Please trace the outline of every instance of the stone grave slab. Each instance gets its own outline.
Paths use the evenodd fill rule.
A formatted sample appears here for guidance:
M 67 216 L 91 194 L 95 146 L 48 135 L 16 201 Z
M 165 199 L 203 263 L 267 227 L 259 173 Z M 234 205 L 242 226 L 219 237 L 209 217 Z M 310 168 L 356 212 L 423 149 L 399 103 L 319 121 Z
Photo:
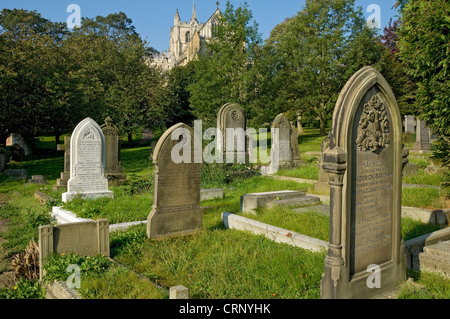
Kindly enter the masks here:
M 419 263 L 420 271 L 424 271 L 441 274 L 446 277 L 450 279 L 450 241 L 447 241 L 439 243 L 433 245 L 424 247 L 423 252 L 419 254 Z
M 281 206 L 296 207 L 303 206 L 316 205 L 320 203 L 320 198 L 313 196 L 307 196 L 304 192 L 298 191 L 287 190 L 285 191 L 268 192 L 256 193 L 252 193 L 241 196 L 241 211 L 245 213 L 255 213 L 256 208 L 270 208 L 276 206 Z

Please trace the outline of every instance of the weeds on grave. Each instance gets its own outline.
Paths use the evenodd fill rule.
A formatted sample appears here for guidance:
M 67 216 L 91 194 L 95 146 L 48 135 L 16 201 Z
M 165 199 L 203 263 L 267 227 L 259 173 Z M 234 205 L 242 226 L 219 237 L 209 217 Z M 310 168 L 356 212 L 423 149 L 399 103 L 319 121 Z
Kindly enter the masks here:
M 46 295 L 46 291 L 44 287 L 36 280 L 30 281 L 24 278 L 20 278 L 13 288 L 4 288 L 0 289 L 0 299 L 45 299 Z
M 66 281 L 69 276 L 71 275 L 67 270 L 70 265 L 77 265 L 80 267 L 81 275 L 89 273 L 102 274 L 109 270 L 112 265 L 111 261 L 105 257 L 100 255 L 92 257 L 82 257 L 76 254 L 52 254 L 48 259 L 44 266 L 45 272 L 44 282 L 48 283 L 55 280 L 60 281 Z
M 15 272 L 15 276 L 16 280 L 23 278 L 30 281 L 38 280 L 39 276 L 39 248 L 33 238 L 29 243 L 24 252 L 21 252 L 13 256 L 12 265 Z

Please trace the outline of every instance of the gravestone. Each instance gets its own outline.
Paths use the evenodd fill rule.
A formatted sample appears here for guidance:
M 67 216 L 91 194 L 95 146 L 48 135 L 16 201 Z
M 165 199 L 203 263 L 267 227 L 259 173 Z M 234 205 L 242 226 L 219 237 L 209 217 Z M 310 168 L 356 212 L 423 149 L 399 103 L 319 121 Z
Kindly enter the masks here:
M 16 133 L 12 133 L 7 139 L 6 142 L 6 146 L 11 146 L 18 145 L 23 150 L 24 154 L 24 156 L 27 156 L 32 155 L 32 151 L 30 147 L 28 145 L 25 140 L 21 135 Z
M 60 151 L 64 151 L 64 170 L 61 174 L 59 179 L 57 179 L 56 184 L 54 187 L 56 189 L 66 189 L 67 187 L 67 183 L 70 178 L 70 150 L 71 136 L 64 136 L 64 144 L 58 144 L 57 146 L 57 150 Z
M 62 194 L 62 198 L 63 202 L 70 201 L 77 197 L 92 199 L 103 197 L 114 198 L 113 192 L 108 190 L 108 181 L 105 175 L 105 141 L 104 136 L 100 127 L 94 120 L 87 118 L 78 124 L 73 132 L 71 140 L 70 167 L 70 178 L 68 182 L 67 192 Z
M 154 200 L 152 210 L 147 219 L 147 234 L 150 239 L 158 239 L 166 237 L 190 234 L 195 232 L 201 229 L 203 218 L 200 206 L 200 196 L 201 184 L 202 164 L 194 162 L 194 132 L 192 128 L 183 123 L 179 123 L 166 131 L 159 140 L 155 148 L 153 155 L 153 161 L 155 165 L 154 176 Z M 172 157 L 173 149 L 176 155 L 183 155 L 185 158 L 181 161 Z M 178 149 L 183 146 L 182 150 Z
M 54 253 L 77 254 L 81 256 L 87 256 L 92 257 L 100 254 L 108 257 L 110 256 L 109 235 L 109 221 L 105 219 L 102 220 L 71 223 L 55 226 L 47 225 L 39 227 L 39 244 L 40 250 L 39 259 L 40 265 L 43 265 L 49 256 Z M 43 267 L 41 267 L 40 274 L 41 281 L 43 276 Z
M 405 132 L 408 133 L 415 133 L 415 120 L 414 116 L 410 115 L 406 115 L 405 118 Z
M 126 180 L 127 176 L 123 173 L 123 169 L 121 163 L 121 139 L 118 128 L 113 125 L 113 121 L 109 116 L 101 127 L 103 133 L 105 138 L 105 173 L 108 180 L 110 186 L 119 186 L 123 184 Z
M 298 135 L 297 131 L 291 124 L 288 118 L 283 114 L 279 114 L 274 120 L 272 127 L 272 129 L 278 129 L 278 139 L 272 138 L 272 150 L 278 150 L 279 160 L 279 169 L 288 168 L 294 168 L 303 163 L 301 159 L 300 153 L 298 145 Z
M 427 127 L 425 122 L 418 119 L 417 121 L 416 142 L 414 145 L 414 149 L 417 150 L 430 150 L 432 144 L 430 141 L 430 129 Z
M 240 163 L 244 163 L 248 158 L 248 148 L 249 142 L 246 135 L 247 125 L 246 114 L 240 105 L 236 103 L 227 103 L 220 108 L 217 119 L 217 126 L 222 134 L 222 138 L 218 140 L 217 149 L 220 154 L 227 155 L 228 159 L 234 158 L 233 164 L 237 160 L 241 159 Z M 231 136 L 232 131 L 232 128 L 237 135 Z M 225 161 L 231 164 L 229 159 Z
M 400 234 L 401 216 L 402 170 L 407 161 L 408 151 L 402 146 L 402 121 L 394 94 L 383 76 L 372 67 L 365 67 L 352 76 L 341 92 L 334 111 L 329 146 L 323 153 L 323 168 L 329 175 L 330 183 L 330 233 L 328 254 L 325 259 L 324 272 L 321 282 L 321 297 L 327 299 L 364 299 L 378 296 L 397 287 L 406 280 L 406 260 L 403 241 Z
M 47 184 L 47 179 L 46 181 L 43 175 L 32 175 L 32 178 L 27 181 L 31 184 Z

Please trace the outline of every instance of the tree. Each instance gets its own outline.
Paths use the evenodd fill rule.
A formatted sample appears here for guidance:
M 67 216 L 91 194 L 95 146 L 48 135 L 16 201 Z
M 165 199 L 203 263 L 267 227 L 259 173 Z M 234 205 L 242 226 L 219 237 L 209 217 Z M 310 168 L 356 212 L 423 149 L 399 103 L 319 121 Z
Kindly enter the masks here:
M 266 45 L 271 47 L 269 51 L 280 60 L 275 63 L 275 68 L 269 72 L 269 82 L 277 78 L 275 87 L 279 88 L 280 93 L 285 99 L 285 111 L 299 111 L 303 116 L 316 117 L 320 122 L 321 135 L 325 135 L 326 121 L 330 118 L 339 93 L 346 82 L 354 72 L 366 65 L 373 65 L 380 69 L 380 60 L 383 54 L 384 50 L 378 43 L 374 30 L 367 27 L 360 8 L 355 10 L 355 0 L 341 0 L 337 1 L 319 0 L 307 0 L 304 8 L 295 16 L 285 21 L 274 29 Z
M 402 0 L 401 22 L 399 35 L 399 57 L 406 69 L 408 75 L 413 79 L 417 86 L 414 92 L 416 113 L 436 133 L 440 136 L 439 149 L 446 164 L 450 163 L 449 153 L 450 149 L 450 80 L 449 76 L 450 52 L 450 6 L 447 0 L 425 1 L 409 0 L 405 4 Z
M 232 4 L 228 1 L 225 10 L 215 33 L 215 37 L 207 44 L 207 52 L 201 55 L 196 65 L 195 80 L 189 85 L 190 101 L 193 113 L 197 118 L 201 119 L 208 125 L 215 125 L 216 118 L 218 109 L 225 103 L 234 102 L 241 104 L 245 109 L 247 105 L 254 97 L 255 92 L 253 63 L 259 47 L 261 39 L 256 22 L 252 22 L 252 14 L 245 2 L 235 10 Z
M 145 126 L 158 126 L 165 120 L 164 109 L 165 93 L 163 76 L 157 69 L 150 66 L 150 57 L 153 49 L 148 47 L 136 32 L 131 20 L 123 12 L 113 14 L 104 17 L 98 16 L 94 19 L 83 19 L 81 27 L 74 32 L 73 37 L 74 43 L 77 43 L 83 52 L 77 52 L 81 54 L 80 76 L 84 79 L 93 78 L 100 83 L 103 94 L 102 100 L 96 105 L 92 105 L 91 111 L 95 116 L 104 118 L 108 115 L 112 116 L 119 129 L 127 134 L 129 144 L 132 144 L 132 135 Z
M 53 23 L 46 19 L 42 18 L 40 14 L 34 11 L 3 9 L 0 15 L 0 61 L 0 109 L 0 144 L 4 143 L 7 136 L 14 132 L 29 138 L 44 132 L 48 132 L 51 128 L 46 119 L 50 113 L 47 102 L 52 93 L 49 87 L 49 78 L 55 74 L 56 70 L 57 51 L 68 32 L 62 23 Z

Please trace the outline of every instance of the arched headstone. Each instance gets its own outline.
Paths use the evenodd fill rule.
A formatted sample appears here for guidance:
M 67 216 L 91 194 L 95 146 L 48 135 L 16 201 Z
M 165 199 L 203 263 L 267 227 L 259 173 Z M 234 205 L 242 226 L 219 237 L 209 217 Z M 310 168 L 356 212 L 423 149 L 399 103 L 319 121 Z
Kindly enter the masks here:
M 153 153 L 153 161 L 155 165 L 154 176 L 154 198 L 152 210 L 148 217 L 147 230 L 147 234 L 150 239 L 157 239 L 194 233 L 202 227 L 203 216 L 200 207 L 200 196 L 201 184 L 202 164 L 194 162 L 194 130 L 185 124 L 179 123 L 166 131 L 159 140 Z
M 78 196 L 82 198 L 93 198 L 108 197 L 113 198 L 113 192 L 108 190 L 108 181 L 105 175 L 105 139 L 102 131 L 99 125 L 91 118 L 87 118 L 78 124 L 73 133 L 71 138 L 70 167 L 70 178 L 68 182 L 67 192 L 62 194 L 62 198 L 63 202 L 71 201 Z
M 372 67 L 365 67 L 353 75 L 341 92 L 334 111 L 328 147 L 323 153 L 323 169 L 329 174 L 330 186 L 330 229 L 329 250 L 325 262 L 324 272 L 321 283 L 321 298 L 343 299 L 374 297 L 395 287 L 406 279 L 406 259 L 400 230 L 401 218 L 402 170 L 407 161 L 408 151 L 402 147 L 402 121 L 394 94 L 383 76 Z

